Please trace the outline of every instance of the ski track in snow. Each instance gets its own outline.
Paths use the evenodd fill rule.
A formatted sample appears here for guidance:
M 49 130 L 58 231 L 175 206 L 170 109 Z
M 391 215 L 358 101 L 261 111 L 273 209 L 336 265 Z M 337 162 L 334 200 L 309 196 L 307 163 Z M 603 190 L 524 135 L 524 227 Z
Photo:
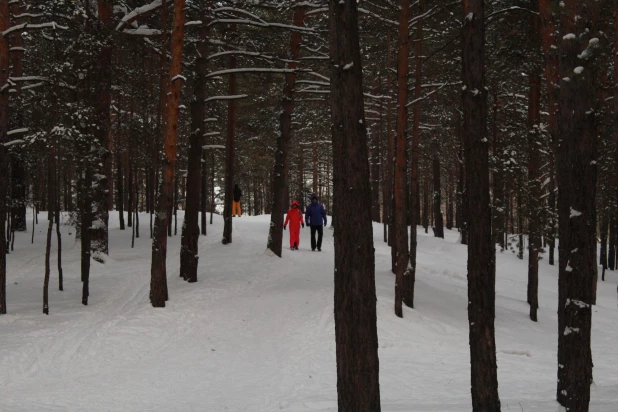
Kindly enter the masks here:
M 46 214 L 40 213 L 33 246 L 30 242 L 31 233 L 17 233 L 16 250 L 8 256 L 7 299 L 9 314 L 0 318 L 0 411 L 211 411 L 216 412 L 337 411 L 335 346 L 333 310 L 333 230 L 325 229 L 323 252 L 310 252 L 309 228 L 301 231 L 301 251 L 284 250 L 282 260 L 265 252 L 270 216 L 234 218 L 233 244 L 221 245 L 222 219 L 218 216 L 200 241 L 198 283 L 190 285 L 179 278 L 180 235 L 169 238 L 167 266 L 170 300 L 164 309 L 153 309 L 149 303 L 151 241 L 148 214 L 141 215 L 140 237 L 131 250 L 131 229 L 118 230 L 118 213 L 110 213 L 110 256 L 105 266 L 92 261 L 89 307 L 81 305 L 80 256 L 72 228 L 62 226 L 64 291 L 57 291 L 56 253 L 52 252 L 49 317 L 41 314 Z M 404 308 L 404 319 L 393 316 L 394 276 L 390 271 L 390 250 L 382 240 L 382 225 L 375 225 L 376 277 L 382 410 L 386 412 L 421 411 L 457 412 L 470 410 L 466 259 L 466 247 L 458 244 L 458 232 L 445 230 L 446 240 L 436 239 L 419 229 L 415 309 Z M 557 272 L 545 259 L 540 262 L 539 289 L 539 323 L 529 321 L 526 301 L 527 262 L 509 251 L 497 252 L 496 331 L 500 394 L 504 411 L 555 411 Z M 591 412 L 615 411 L 618 386 L 614 349 L 618 339 L 617 272 L 606 272 L 606 282 L 599 281 L 597 301 L 593 314 L 593 353 L 594 363 Z M 179 229 L 183 214 L 179 211 Z

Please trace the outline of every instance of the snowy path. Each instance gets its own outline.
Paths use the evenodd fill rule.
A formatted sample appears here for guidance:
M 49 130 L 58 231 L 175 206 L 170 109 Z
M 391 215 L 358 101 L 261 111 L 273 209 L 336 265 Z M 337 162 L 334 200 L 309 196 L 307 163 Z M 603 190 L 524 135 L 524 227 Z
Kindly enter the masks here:
M 169 239 L 168 271 L 170 300 L 164 310 L 149 307 L 150 244 L 147 215 L 141 215 L 141 238 L 130 249 L 130 231 L 118 231 L 117 214 L 113 213 L 109 261 L 106 265 L 92 264 L 90 306 L 81 306 L 79 272 L 79 248 L 66 226 L 63 231 L 65 292 L 58 292 L 54 255 L 50 296 L 51 316 L 41 315 L 46 220 L 41 212 L 34 245 L 30 245 L 30 234 L 18 234 L 15 252 L 8 257 L 8 315 L 0 318 L 0 411 L 253 411 L 336 411 L 336 377 L 333 308 L 333 254 L 332 231 L 326 230 L 322 253 L 309 251 L 309 230 L 301 231 L 301 251 L 284 250 L 283 260 L 265 254 L 269 216 L 234 219 L 233 245 L 221 246 L 221 222 L 217 217 L 207 237 L 200 237 L 199 283 L 190 285 L 178 278 L 180 236 Z M 463 411 L 470 410 L 468 337 L 466 303 L 466 247 L 457 244 L 457 233 L 448 230 L 444 242 L 419 232 L 419 272 L 416 285 L 417 309 L 406 309 L 402 320 L 393 315 L 394 276 L 389 271 L 390 251 L 381 240 L 382 226 L 376 226 L 375 234 L 382 411 Z M 519 260 L 509 251 L 497 255 L 497 339 L 500 392 L 504 411 L 555 411 L 557 270 L 541 261 L 539 324 L 529 321 L 526 300 L 527 262 Z M 592 412 L 617 411 L 618 376 L 614 346 L 618 343 L 617 272 L 608 272 L 607 281 L 599 284 L 598 300 L 593 317 L 593 356 L 595 361 Z

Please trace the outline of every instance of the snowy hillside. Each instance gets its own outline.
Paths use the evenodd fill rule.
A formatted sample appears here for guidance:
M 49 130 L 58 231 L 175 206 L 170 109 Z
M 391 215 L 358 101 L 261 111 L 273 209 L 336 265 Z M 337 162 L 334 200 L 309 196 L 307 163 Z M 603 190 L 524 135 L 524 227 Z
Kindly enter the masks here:
M 153 309 L 148 302 L 151 245 L 146 214 L 141 216 L 141 236 L 131 250 L 130 231 L 119 231 L 116 212 L 110 216 L 110 258 L 106 265 L 92 264 L 90 306 L 81 306 L 81 283 L 79 279 L 79 249 L 68 227 L 63 227 L 65 292 L 57 291 L 56 258 L 53 254 L 49 317 L 41 314 L 46 214 L 41 212 L 33 246 L 29 234 L 17 234 L 16 251 L 8 256 L 8 315 L 0 318 L 0 411 L 24 412 L 47 411 L 204 411 L 213 412 L 336 411 L 336 376 L 333 307 L 333 252 L 332 231 L 327 229 L 322 253 L 309 251 L 309 230 L 301 231 L 301 251 L 285 251 L 282 260 L 265 254 L 269 216 L 235 218 L 232 246 L 221 245 L 222 220 L 216 217 L 214 226 L 208 226 L 208 236 L 200 238 L 199 282 L 191 285 L 178 278 L 180 235 L 170 239 L 168 261 L 170 300 L 165 309 Z M 382 411 L 428 411 L 451 412 L 470 411 L 468 328 L 467 324 L 466 247 L 457 243 L 458 232 L 446 231 L 445 241 L 419 232 L 416 310 L 405 308 L 403 320 L 393 316 L 394 276 L 390 271 L 390 249 L 381 241 L 382 225 L 375 225 L 376 273 Z M 500 394 L 504 411 L 556 411 L 555 392 L 557 336 L 557 269 L 541 261 L 539 323 L 529 321 L 526 301 L 527 263 L 510 252 L 497 253 L 496 324 Z M 616 348 L 618 341 L 617 272 L 608 272 L 606 282 L 599 282 L 597 305 L 593 313 L 593 337 L 594 378 L 591 411 L 605 412 L 618 410 L 618 378 Z

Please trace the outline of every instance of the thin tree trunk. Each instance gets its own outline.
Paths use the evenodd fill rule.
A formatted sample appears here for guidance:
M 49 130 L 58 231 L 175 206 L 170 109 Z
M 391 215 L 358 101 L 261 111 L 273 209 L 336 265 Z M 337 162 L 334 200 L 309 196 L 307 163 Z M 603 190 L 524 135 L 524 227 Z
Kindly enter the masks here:
M 540 137 L 540 96 L 541 80 L 539 75 L 531 74 L 529 78 L 530 84 L 528 118 L 528 180 L 529 188 L 528 192 L 529 198 L 528 204 L 529 214 L 529 249 L 528 272 L 528 301 L 530 305 L 530 317 L 532 321 L 537 321 L 538 299 L 539 253 L 541 248 L 542 218 L 541 214 L 543 206 L 541 192 L 541 166 Z
M 372 212 L 372 220 L 379 223 L 381 220 L 380 216 L 381 216 L 379 193 L 380 185 L 380 150 L 381 124 L 378 124 L 377 130 L 370 135 L 371 139 L 371 174 L 372 196 L 372 204 L 371 208 Z M 381 120 L 381 113 L 380 118 Z
M 7 247 L 5 235 L 8 187 L 7 176 L 9 159 L 8 148 L 4 144 L 8 141 L 8 137 L 9 87 L 0 87 L 0 173 L 3 177 L 0 181 L 0 315 L 7 314 L 6 299 L 6 261 Z M 9 51 L 8 36 L 0 36 L 0 84 L 5 86 L 8 82 L 9 72 Z M 0 0 L 0 32 L 6 31 L 9 27 L 9 0 Z
M 552 147 L 550 155 L 549 168 L 550 179 L 548 187 L 549 194 L 548 199 L 549 214 L 547 223 L 548 229 L 547 233 L 549 250 L 548 257 L 548 263 L 554 266 L 554 260 L 556 225 L 556 166 L 555 162 L 557 146 L 558 120 L 558 91 L 559 69 L 558 50 L 556 46 L 556 31 L 554 21 L 552 14 L 553 0 L 539 0 L 539 12 L 542 36 L 542 45 L 545 63 L 544 72 L 545 81 L 547 85 L 548 95 L 549 126 L 548 130 L 551 137 Z
M 47 315 L 49 314 L 49 295 L 50 267 L 51 242 L 52 238 L 53 228 L 53 213 L 52 218 L 49 220 L 46 241 L 45 264 L 44 280 L 43 299 L 43 313 Z
M 121 153 L 120 148 L 117 148 L 116 160 L 117 164 L 117 187 L 116 206 L 118 210 L 120 226 L 120 230 L 125 230 L 124 211 L 124 206 L 123 175 L 123 169 L 122 164 L 123 162 Z M 130 208 L 129 211 L 130 214 Z
M 423 46 L 424 0 L 418 0 L 418 16 L 420 17 L 416 23 L 415 58 L 415 102 L 413 108 L 413 124 L 411 149 L 410 179 L 408 186 L 410 193 L 410 205 L 406 205 L 409 212 L 411 230 L 410 231 L 410 243 L 408 256 L 409 262 L 409 266 L 405 273 L 404 282 L 404 302 L 409 308 L 414 308 L 414 291 L 416 272 L 417 250 L 417 234 L 418 216 L 420 212 L 419 173 L 419 153 L 420 131 L 421 99 L 420 101 L 422 80 Z M 405 101 L 398 104 L 407 104 Z
M 83 283 L 82 288 L 82 305 L 88 305 L 89 291 L 90 260 L 91 256 L 91 238 L 92 212 L 92 197 L 91 193 L 92 177 L 92 172 L 89 165 L 85 165 L 86 170 L 83 173 L 81 192 L 80 216 L 81 246 L 81 279 Z
M 558 339 L 558 372 L 557 401 L 569 411 L 587 411 L 590 399 L 590 385 L 592 381 L 591 327 L 592 282 L 596 269 L 596 209 L 595 205 L 597 169 L 596 162 L 596 118 L 598 109 L 595 58 L 600 43 L 592 29 L 597 29 L 598 4 L 581 1 L 568 1 L 560 9 L 562 25 L 559 37 L 560 72 L 559 127 L 558 171 L 559 249 Z
M 170 218 L 170 208 L 173 195 L 173 189 L 178 135 L 178 124 L 180 93 L 182 83 L 181 79 L 185 16 L 184 12 L 185 0 L 174 0 L 174 12 L 171 47 L 172 60 L 170 65 L 170 69 L 165 119 L 164 157 L 161 187 L 157 201 L 157 213 L 155 219 L 152 253 L 151 280 L 150 298 L 153 307 L 165 307 L 165 302 L 168 298 L 166 267 L 167 237 L 165 232 Z
M 109 214 L 112 204 L 112 196 L 113 192 L 110 188 L 112 176 L 112 160 L 111 153 L 110 124 L 111 91 L 112 79 L 112 65 L 113 41 L 112 37 L 113 25 L 113 4 L 104 0 L 98 0 L 98 34 L 100 38 L 100 49 L 96 57 L 98 70 L 97 79 L 95 83 L 96 92 L 93 103 L 96 111 L 96 122 L 97 126 L 94 130 L 94 134 L 102 146 L 103 150 L 101 161 L 102 166 L 101 171 L 98 175 L 96 184 L 97 190 L 95 202 L 95 218 L 97 223 L 93 232 L 91 245 L 96 256 L 100 253 L 109 254 L 108 232 Z
M 397 96 L 397 128 L 394 183 L 394 192 L 395 206 L 394 210 L 395 220 L 395 230 L 396 260 L 395 273 L 396 277 L 395 292 L 395 314 L 399 317 L 403 317 L 402 305 L 406 294 L 406 276 L 411 275 L 408 271 L 409 259 L 408 247 L 407 194 L 407 126 L 408 108 L 407 110 L 408 80 L 409 36 L 409 24 L 408 26 L 410 4 L 409 0 L 400 0 L 399 7 L 399 28 L 397 66 L 398 91 Z
M 330 65 L 330 97 L 332 118 L 334 191 L 334 216 L 347 216 L 336 224 L 337 234 L 334 238 L 335 258 L 335 318 L 338 404 L 339 412 L 380 412 L 379 370 L 373 242 L 371 216 L 371 193 L 366 128 L 364 113 L 361 58 L 360 51 L 356 0 L 344 0 L 344 4 L 340 4 L 340 0 L 329 0 L 329 46 L 331 62 L 339 62 L 343 65 Z
M 277 150 L 275 156 L 275 162 L 273 174 L 274 181 L 272 199 L 272 208 L 270 228 L 268 237 L 267 248 L 280 258 L 282 253 L 283 231 L 283 218 L 285 211 L 285 195 L 288 188 L 288 170 L 289 162 L 288 155 L 292 134 L 292 116 L 294 109 L 294 87 L 296 79 L 296 72 L 285 73 L 285 81 L 282 102 L 282 110 L 280 116 L 280 133 L 277 140 Z M 290 60 L 288 64 L 288 69 L 296 69 L 296 62 L 300 55 L 300 48 L 301 36 L 299 31 L 292 31 L 290 41 Z M 294 25 L 299 27 L 304 25 L 305 7 L 301 4 L 301 0 L 297 0 L 294 15 Z M 316 171 L 314 163 L 314 179 Z
M 198 47 L 197 59 L 195 63 L 194 95 L 191 105 L 191 127 L 190 146 L 188 155 L 187 178 L 186 186 L 187 190 L 185 200 L 185 216 L 183 221 L 180 257 L 180 276 L 191 283 L 197 282 L 198 254 L 198 241 L 200 233 L 198 221 L 200 208 L 201 188 L 203 179 L 201 175 L 205 128 L 204 113 L 206 94 L 205 76 L 207 72 L 207 54 L 208 50 L 207 43 L 207 27 L 204 23 L 200 31 L 200 41 Z M 202 19 L 205 20 L 205 9 L 202 9 Z
M 495 161 L 492 181 L 493 185 L 493 242 L 500 244 L 501 250 L 505 250 L 504 233 L 504 212 L 505 208 L 504 201 L 504 171 L 502 161 L 502 153 L 503 149 L 501 136 L 502 134 L 499 127 L 499 123 L 501 119 L 501 114 L 500 109 L 501 103 L 496 85 L 494 86 L 493 125 L 492 129 L 493 139 L 493 157 Z
M 600 220 L 600 261 L 599 263 L 602 267 L 602 281 L 605 281 L 605 271 L 607 268 L 607 243 L 609 220 L 609 207 L 603 214 Z
M 487 132 L 487 91 L 485 87 L 485 25 L 484 0 L 464 0 L 462 37 L 463 51 L 463 131 L 465 151 L 466 175 L 466 214 L 475 218 L 468 221 L 468 302 L 469 340 L 471 359 L 471 378 L 472 410 L 477 411 L 501 411 L 498 388 L 494 319 L 495 315 L 495 249 L 492 241 L 491 226 L 491 205 L 489 179 Z
M 429 183 L 428 168 L 425 168 L 424 172 L 423 187 L 423 209 L 422 224 L 424 228 L 425 233 L 428 233 L 429 221 Z
M 222 243 L 225 245 L 232 243 L 232 209 L 233 201 L 234 179 L 235 136 L 236 132 L 236 109 L 237 103 L 235 99 L 230 99 L 228 103 L 227 130 L 226 147 L 226 168 L 225 183 L 224 218 L 224 226 Z M 228 92 L 229 95 L 235 95 L 237 86 L 236 75 L 233 73 L 229 75 Z M 235 54 L 230 54 L 229 59 L 229 69 L 235 69 L 237 64 Z M 234 23 L 231 27 L 232 32 L 236 30 L 236 26 Z
M 435 139 L 433 144 L 434 148 L 433 162 L 433 197 L 434 219 L 434 237 L 444 238 L 443 217 L 441 208 L 442 204 L 441 195 L 441 176 L 439 152 L 439 148 L 437 139 Z

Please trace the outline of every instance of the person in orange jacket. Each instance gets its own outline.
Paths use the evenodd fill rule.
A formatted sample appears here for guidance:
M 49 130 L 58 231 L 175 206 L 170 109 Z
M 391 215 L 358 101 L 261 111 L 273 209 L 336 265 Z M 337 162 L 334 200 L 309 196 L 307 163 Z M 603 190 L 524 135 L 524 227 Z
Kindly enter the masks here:
M 284 229 L 285 231 L 289 222 L 290 226 L 290 248 L 297 251 L 300 243 L 300 225 L 304 228 L 303 215 L 299 207 L 299 203 L 295 200 L 292 204 L 290 209 L 287 214 L 284 225 Z

